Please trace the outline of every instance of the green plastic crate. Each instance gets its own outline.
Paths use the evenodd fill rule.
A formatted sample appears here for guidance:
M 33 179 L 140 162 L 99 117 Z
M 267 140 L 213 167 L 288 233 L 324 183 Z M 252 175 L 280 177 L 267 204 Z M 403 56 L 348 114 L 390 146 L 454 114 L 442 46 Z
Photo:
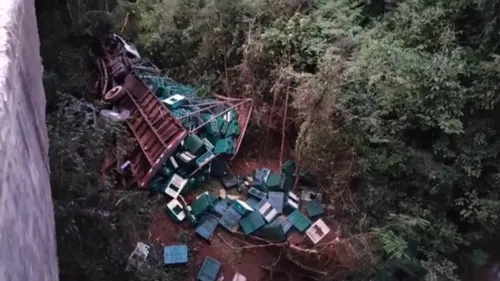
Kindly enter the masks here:
M 225 137 L 235 137 L 239 135 L 240 133 L 240 129 L 239 122 L 236 120 L 232 120 L 228 125 L 228 126 L 224 134 Z
M 283 230 L 282 226 L 278 223 L 270 223 L 272 224 L 268 224 L 263 227 L 257 232 L 257 236 L 261 237 L 270 241 L 277 242 L 281 242 L 286 240 L 286 235 Z
M 245 202 L 240 200 L 236 200 L 233 206 L 242 216 L 244 216 L 254 211 L 254 209 Z
M 202 151 L 201 149 L 204 145 L 203 140 L 198 137 L 198 135 L 194 134 L 190 134 L 184 139 L 184 143 L 183 146 L 191 153 L 195 155 L 197 155 L 201 153 Z
M 260 213 L 258 212 L 252 212 L 240 221 L 240 225 L 243 231 L 246 235 L 249 235 L 255 232 L 265 225 L 266 223 L 264 219 Z
M 282 173 L 284 174 L 281 174 L 280 183 L 280 189 L 284 191 L 289 191 L 294 188 L 293 187 L 295 183 L 295 177 L 287 174 Z
M 324 210 L 320 201 L 316 199 L 313 200 L 306 203 L 306 207 L 307 213 L 310 218 L 316 219 L 324 215 Z
M 282 173 L 285 174 L 289 176 L 293 176 L 294 172 L 295 174 L 296 167 L 296 163 L 292 161 L 288 160 L 283 164 L 282 169 Z
M 215 145 L 214 152 L 216 154 L 226 154 L 230 155 L 233 153 L 234 147 L 234 143 L 233 139 L 229 138 L 225 138 L 217 141 Z
M 293 226 L 301 232 L 303 232 L 307 230 L 311 225 L 311 221 L 298 210 L 296 210 L 291 214 L 289 215 L 287 219 L 293 224 Z
M 271 173 L 269 176 L 265 185 L 269 191 L 280 191 L 281 189 L 281 175 L 278 173 Z
M 209 192 L 205 192 L 197 198 L 197 200 L 193 203 L 192 208 L 192 212 L 195 217 L 200 217 L 207 211 L 211 208 L 212 208 L 216 198 L 213 194 Z

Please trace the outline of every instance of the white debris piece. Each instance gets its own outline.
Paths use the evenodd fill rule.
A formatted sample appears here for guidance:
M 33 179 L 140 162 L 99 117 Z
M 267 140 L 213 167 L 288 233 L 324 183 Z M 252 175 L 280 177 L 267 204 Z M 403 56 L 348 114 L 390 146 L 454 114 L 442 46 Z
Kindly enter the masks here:
M 303 201 L 311 201 L 315 199 L 316 199 L 321 202 L 322 200 L 322 194 L 320 193 L 318 193 L 305 189 L 301 192 L 301 198 L 299 198 Z
M 306 231 L 306 235 L 310 238 L 313 243 L 316 244 L 322 239 L 330 232 L 330 228 L 324 223 L 322 219 L 319 219 L 311 225 L 311 227 Z
M 236 273 L 233 278 L 232 281 L 247 281 L 247 278 L 243 275 L 239 273 Z
M 183 178 L 176 174 L 174 174 L 171 179 L 165 190 L 165 193 L 175 199 L 180 194 L 182 190 L 186 185 L 188 181 L 188 180 Z
M 129 271 L 133 269 L 138 269 L 143 265 L 147 258 L 149 254 L 149 252 L 150 246 L 147 245 L 141 242 L 138 242 L 134 250 L 131 254 L 128 259 L 128 262 L 126 270 Z

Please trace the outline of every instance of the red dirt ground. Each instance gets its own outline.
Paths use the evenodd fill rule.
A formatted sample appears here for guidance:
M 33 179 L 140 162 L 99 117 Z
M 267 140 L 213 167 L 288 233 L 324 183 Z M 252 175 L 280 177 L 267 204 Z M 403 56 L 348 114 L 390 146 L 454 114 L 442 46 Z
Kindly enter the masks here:
M 179 236 L 184 230 L 189 236 L 190 251 L 195 255 L 188 265 L 189 279 L 195 281 L 197 273 L 205 257 L 211 257 L 223 263 L 219 281 L 222 275 L 225 281 L 231 281 L 235 273 L 238 272 L 247 277 L 247 281 L 270 281 L 269 271 L 264 270 L 260 266 L 271 267 L 277 258 L 277 253 L 272 253 L 273 249 L 268 247 L 245 249 L 236 249 L 240 247 L 260 243 L 250 240 L 242 241 L 243 235 L 230 233 L 221 227 L 217 227 L 216 232 L 213 234 L 211 244 L 198 236 L 193 229 L 186 222 L 182 224 L 175 224 L 164 212 L 160 211 L 153 216 L 149 235 L 151 243 L 159 243 L 163 245 L 174 245 L 180 243 Z M 279 148 L 267 154 L 269 156 L 245 157 L 241 154 L 230 163 L 230 170 L 236 175 L 252 175 L 256 168 L 268 168 L 275 172 L 280 170 Z M 296 271 L 292 267 L 297 267 L 290 264 L 284 267 L 288 272 L 288 276 L 281 274 L 284 279 L 279 279 L 279 273 L 274 273 L 274 280 L 300 280 L 300 276 L 290 272 Z M 294 233 L 289 236 L 289 241 L 295 244 L 300 244 L 307 237 L 298 233 Z M 336 238 L 336 224 L 329 235 L 323 239 L 320 243 L 328 242 Z M 195 200 L 195 194 L 191 194 L 185 197 L 189 204 Z M 287 158 L 288 153 L 285 153 L 285 161 Z M 327 222 L 331 227 L 333 225 Z
M 196 275 L 205 257 L 210 257 L 222 262 L 222 269 L 219 277 L 223 276 L 225 280 L 231 280 L 236 272 L 243 274 L 250 281 L 260 281 L 269 280 L 266 271 L 260 268 L 260 264 L 266 266 L 272 264 L 275 258 L 272 253 L 263 248 L 234 250 L 226 242 L 231 244 L 236 248 L 242 246 L 236 235 L 229 233 L 219 226 L 212 237 L 212 244 L 197 236 L 193 229 L 186 224 L 175 224 L 168 216 L 160 212 L 153 216 L 150 233 L 150 243 L 159 243 L 163 245 L 172 245 L 179 244 L 179 234 L 182 230 L 186 230 L 192 237 L 190 241 L 190 250 L 195 249 L 195 255 L 193 261 L 188 265 L 189 271 L 189 280 L 196 280 Z

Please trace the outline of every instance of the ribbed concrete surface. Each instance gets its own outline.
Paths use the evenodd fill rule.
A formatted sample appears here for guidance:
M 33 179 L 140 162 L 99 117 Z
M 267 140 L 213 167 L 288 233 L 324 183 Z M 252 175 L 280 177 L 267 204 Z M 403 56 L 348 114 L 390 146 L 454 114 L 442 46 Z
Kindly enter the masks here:
M 54 221 L 49 180 L 47 132 L 45 122 L 45 97 L 42 85 L 42 69 L 39 51 L 39 41 L 33 0 L 0 0 L 0 281 L 58 281 Z

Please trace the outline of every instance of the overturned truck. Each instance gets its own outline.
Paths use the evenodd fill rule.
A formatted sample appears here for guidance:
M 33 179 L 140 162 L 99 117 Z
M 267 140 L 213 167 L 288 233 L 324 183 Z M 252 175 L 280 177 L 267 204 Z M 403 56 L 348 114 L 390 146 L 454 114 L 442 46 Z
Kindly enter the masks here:
M 168 187 L 164 191 L 171 189 L 176 193 L 185 187 L 195 187 L 205 181 L 212 173 L 216 173 L 225 160 L 233 158 L 239 150 L 252 110 L 252 101 L 248 99 L 237 99 L 214 95 L 214 98 L 200 98 L 195 89 L 178 83 L 163 75 L 155 65 L 141 58 L 139 53 L 135 47 L 118 36 L 113 34 L 100 44 L 100 50 L 94 53 L 98 54 L 98 65 L 100 76 L 101 99 L 108 103 L 112 108 L 111 112 L 125 121 L 136 141 L 136 147 L 122 159 L 112 159 L 104 164 L 104 170 L 109 171 L 117 166 L 127 188 L 136 184 L 141 188 L 149 187 L 153 189 Z

